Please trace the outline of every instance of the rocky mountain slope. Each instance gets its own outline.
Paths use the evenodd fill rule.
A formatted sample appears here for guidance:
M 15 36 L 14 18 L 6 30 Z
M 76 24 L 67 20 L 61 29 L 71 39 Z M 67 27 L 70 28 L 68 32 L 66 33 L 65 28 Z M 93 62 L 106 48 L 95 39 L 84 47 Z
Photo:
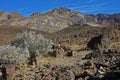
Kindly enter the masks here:
M 84 44 L 90 40 L 90 38 L 91 38 L 97 35 L 102 34 L 106 36 L 113 41 L 119 41 L 120 39 L 120 34 L 119 36 L 120 32 L 120 29 L 119 31 L 120 25 L 114 24 L 115 25 L 100 27 L 101 26 L 97 27 L 92 26 L 88 25 L 81 25 L 83 26 L 79 25 L 72 25 L 64 29 L 57 32 L 50 34 L 52 35 L 48 37 L 53 38 L 54 38 L 55 41 L 59 42 L 59 41 L 62 42 L 77 43 L 81 44 L 82 43 Z M 58 40 L 57 39 L 58 37 Z
M 65 8 L 57 8 L 44 14 L 42 14 L 38 12 L 33 13 L 32 15 L 26 18 L 23 17 L 23 16 L 16 12 L 10 13 L 3 11 L 4 12 L 0 12 L 0 25 L 4 25 L 8 24 L 6 25 L 19 26 L 24 26 L 28 27 L 32 29 L 35 29 L 49 32 L 53 32 L 58 31 L 70 26 L 70 25 L 81 24 L 79 25 L 87 24 L 93 26 L 110 25 L 108 24 L 115 23 L 119 23 L 120 21 L 120 16 L 119 12 L 118 14 L 110 14 L 112 15 L 106 14 L 91 15 L 87 15 L 81 14 L 81 13 L 77 11 L 73 11 L 69 9 Z

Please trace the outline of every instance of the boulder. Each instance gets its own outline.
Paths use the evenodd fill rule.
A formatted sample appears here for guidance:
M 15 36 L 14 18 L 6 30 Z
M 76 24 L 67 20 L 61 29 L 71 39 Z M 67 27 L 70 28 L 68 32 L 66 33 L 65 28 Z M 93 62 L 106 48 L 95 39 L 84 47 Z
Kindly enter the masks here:
M 112 41 L 105 36 L 101 34 L 99 35 L 94 37 L 90 39 L 91 40 L 87 43 L 87 47 L 91 49 L 92 50 L 100 50 L 102 48 L 108 48 L 110 46 L 111 42 Z

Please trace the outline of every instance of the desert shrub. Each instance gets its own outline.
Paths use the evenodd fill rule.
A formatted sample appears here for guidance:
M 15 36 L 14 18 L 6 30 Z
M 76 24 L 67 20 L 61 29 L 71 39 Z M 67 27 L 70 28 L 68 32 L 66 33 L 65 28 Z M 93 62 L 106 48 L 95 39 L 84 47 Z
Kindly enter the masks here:
M 34 61 L 36 65 L 37 62 L 36 59 L 37 61 L 36 57 L 39 56 L 39 55 L 44 53 L 51 49 L 51 48 L 53 44 L 53 42 L 52 41 L 45 38 L 44 37 L 44 36 L 40 34 L 36 34 L 35 32 L 31 31 L 27 32 L 29 31 L 27 31 L 21 34 L 18 34 L 15 39 L 12 43 L 12 45 L 16 45 L 14 46 L 24 49 L 28 49 L 28 50 L 30 53 L 30 64 L 33 64 Z
M 39 53 L 44 53 L 50 49 L 51 49 L 52 45 L 53 44 L 51 40 L 45 39 L 43 35 L 39 34 L 34 33 L 36 32 L 30 31 L 29 32 L 27 31 L 21 34 L 18 34 L 13 42 L 12 41 L 13 45 L 15 45 L 17 47 L 24 49 L 28 48 L 27 49 L 31 52 L 29 53 L 36 53 L 36 51 Z
M 17 48 L 13 46 L 0 46 L 0 63 L 3 64 L 20 64 L 25 62 L 29 56 L 29 51 L 20 49 L 21 48 Z

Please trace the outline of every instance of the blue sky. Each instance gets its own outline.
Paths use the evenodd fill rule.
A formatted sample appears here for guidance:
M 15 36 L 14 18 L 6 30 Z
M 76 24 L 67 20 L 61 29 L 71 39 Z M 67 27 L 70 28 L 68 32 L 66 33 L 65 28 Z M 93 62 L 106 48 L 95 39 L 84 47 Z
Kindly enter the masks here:
M 120 0 L 0 0 L 0 11 L 6 11 L 10 12 L 17 11 L 25 16 L 28 16 L 34 12 L 37 12 L 44 13 L 55 8 L 65 7 L 66 8 L 70 8 L 68 9 L 79 11 L 84 14 L 92 14 L 105 13 L 109 14 L 116 13 L 120 13 Z

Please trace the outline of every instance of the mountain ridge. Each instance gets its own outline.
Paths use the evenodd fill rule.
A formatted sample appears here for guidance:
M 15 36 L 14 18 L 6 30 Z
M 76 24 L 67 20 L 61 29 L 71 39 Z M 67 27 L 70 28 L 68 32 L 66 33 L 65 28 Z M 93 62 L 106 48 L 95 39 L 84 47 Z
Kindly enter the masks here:
M 120 23 L 120 13 L 110 14 L 102 14 L 104 13 L 95 15 L 93 14 L 89 14 L 85 15 L 81 13 L 78 11 L 73 11 L 69 9 L 65 8 L 56 8 L 52 10 L 47 12 L 44 14 L 42 14 L 38 12 L 36 12 L 32 14 L 28 17 L 24 17 L 20 14 L 17 12 L 10 13 L 8 12 L 0 12 L 0 25 L 4 25 L 8 24 L 6 25 L 19 26 L 23 26 L 28 27 L 32 29 L 40 30 L 48 32 L 55 32 L 63 29 L 70 26 L 71 25 L 79 24 L 82 25 L 86 24 L 94 26 L 98 26 L 102 25 L 100 26 L 108 25 L 116 23 Z

